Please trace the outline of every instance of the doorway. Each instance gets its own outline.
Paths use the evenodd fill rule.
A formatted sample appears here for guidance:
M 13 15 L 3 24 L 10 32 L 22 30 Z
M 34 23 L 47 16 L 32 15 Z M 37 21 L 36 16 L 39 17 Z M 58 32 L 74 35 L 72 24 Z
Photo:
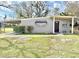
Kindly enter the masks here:
M 55 33 L 59 33 L 59 21 L 55 21 Z

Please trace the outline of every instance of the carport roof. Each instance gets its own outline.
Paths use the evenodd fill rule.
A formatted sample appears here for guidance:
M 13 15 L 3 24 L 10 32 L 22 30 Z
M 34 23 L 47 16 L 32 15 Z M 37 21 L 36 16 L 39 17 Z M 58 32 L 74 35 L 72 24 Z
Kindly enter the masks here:
M 73 17 L 75 18 L 79 18 L 75 16 L 48 16 L 52 18 L 54 17 L 57 18 L 65 19 L 69 19 Z
M 79 17 L 71 16 L 46 16 L 48 17 L 43 17 L 31 18 L 24 19 L 19 19 L 6 21 L 4 22 L 9 23 L 20 23 L 22 21 L 20 20 L 25 20 L 29 19 L 27 20 L 32 19 L 36 19 L 45 18 L 49 18 L 53 19 L 55 17 L 57 19 L 63 19 L 61 20 L 68 19 L 68 20 L 71 19 L 73 17 L 79 19 Z

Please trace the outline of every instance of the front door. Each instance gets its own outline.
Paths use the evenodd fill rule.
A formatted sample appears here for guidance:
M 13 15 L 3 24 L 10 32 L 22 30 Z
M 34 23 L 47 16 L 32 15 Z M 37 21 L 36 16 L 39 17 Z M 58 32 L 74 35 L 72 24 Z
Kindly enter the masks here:
M 59 21 L 55 21 L 55 33 L 59 33 Z

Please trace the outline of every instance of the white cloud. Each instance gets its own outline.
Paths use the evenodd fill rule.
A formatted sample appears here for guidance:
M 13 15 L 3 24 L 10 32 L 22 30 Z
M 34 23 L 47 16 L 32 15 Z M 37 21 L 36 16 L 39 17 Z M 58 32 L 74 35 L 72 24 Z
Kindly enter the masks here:
M 58 3 L 54 3 L 54 8 L 58 7 L 59 9 L 60 5 L 59 3 Z

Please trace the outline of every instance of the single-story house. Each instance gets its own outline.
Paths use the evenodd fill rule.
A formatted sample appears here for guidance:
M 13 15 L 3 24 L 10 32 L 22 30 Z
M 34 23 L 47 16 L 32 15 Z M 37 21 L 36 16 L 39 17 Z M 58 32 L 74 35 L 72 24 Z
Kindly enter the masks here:
M 19 20 L 16 20 L 16 21 L 14 20 L 14 21 L 12 21 L 13 22 L 15 21 L 15 22 L 17 21 L 19 23 L 19 25 L 21 25 L 21 26 L 25 26 L 25 32 L 28 33 L 27 28 L 28 26 L 32 26 L 33 27 L 32 33 L 53 33 L 54 34 L 54 33 L 64 33 L 64 34 L 70 34 L 71 33 L 73 34 L 74 33 L 74 26 L 76 23 L 78 23 L 79 18 L 74 16 L 50 16 L 50 17 L 27 18 L 27 19 L 19 19 Z M 78 33 L 79 31 L 77 32 Z M 79 30 L 79 28 L 78 29 Z M 9 21 L 8 22 L 9 22 Z M 11 22 L 11 21 L 10 21 Z M 77 27 L 78 27 L 78 26 Z

